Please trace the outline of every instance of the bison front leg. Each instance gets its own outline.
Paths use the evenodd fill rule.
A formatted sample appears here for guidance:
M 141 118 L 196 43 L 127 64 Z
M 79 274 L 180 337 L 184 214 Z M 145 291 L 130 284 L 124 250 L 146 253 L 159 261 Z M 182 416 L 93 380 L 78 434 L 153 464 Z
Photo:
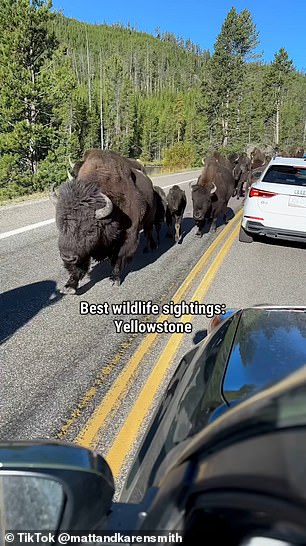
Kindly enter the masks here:
M 223 220 L 225 225 L 229 224 L 228 223 L 227 213 L 227 209 L 228 203 L 224 203 L 222 207 L 222 210 L 221 211 L 223 215 Z
M 220 208 L 219 210 L 215 210 L 213 213 L 212 218 L 211 228 L 210 228 L 212 232 L 216 232 L 217 231 L 217 227 L 218 217 L 220 212 Z
M 144 228 L 144 232 L 146 239 L 147 243 L 143 251 L 144 253 L 148 252 L 149 248 L 154 251 L 157 247 L 157 245 L 153 237 L 152 230 L 153 232 L 153 226 L 149 226 Z
M 157 241 L 157 248 L 159 247 L 160 243 L 160 237 L 161 225 L 162 224 L 159 223 L 155 224 L 156 235 Z
M 137 249 L 139 241 L 139 234 L 137 230 L 133 229 L 134 230 L 127 230 L 126 238 L 124 243 L 119 250 L 117 254 L 113 256 L 111 260 L 112 270 L 112 274 L 110 280 L 113 286 L 120 286 L 122 273 L 125 265 L 131 261 Z
M 172 239 L 173 242 L 174 238 L 174 228 L 172 224 L 169 227 L 168 225 L 167 238 Z
M 166 216 L 167 234 L 167 238 L 171 238 L 172 239 L 174 238 L 173 227 L 173 220 L 172 215 L 168 207 L 166 210 Z
M 90 259 L 89 259 L 78 265 L 70 264 L 64 264 L 65 268 L 71 274 L 67 282 L 61 291 L 61 293 L 66 294 L 75 294 L 77 290 L 79 282 L 84 278 L 89 269 L 90 263 Z
M 180 228 L 181 224 L 180 220 L 177 220 L 175 224 L 175 242 L 178 242 L 180 238 Z
M 243 189 L 245 182 L 246 184 L 247 179 L 247 175 L 243 174 L 240 178 L 237 189 L 237 200 L 239 200 L 243 195 Z
M 198 221 L 196 221 L 196 225 L 197 229 L 195 236 L 199 238 L 202 238 L 203 234 L 203 230 L 206 222 L 207 221 L 205 218 L 204 220 Z

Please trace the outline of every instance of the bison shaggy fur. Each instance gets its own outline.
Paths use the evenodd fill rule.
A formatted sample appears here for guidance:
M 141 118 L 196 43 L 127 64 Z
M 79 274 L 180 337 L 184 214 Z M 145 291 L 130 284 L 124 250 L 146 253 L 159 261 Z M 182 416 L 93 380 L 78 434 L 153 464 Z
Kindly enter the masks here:
M 140 232 L 142 228 L 148 242 L 145 250 L 157 248 L 152 233 L 154 223 L 156 203 L 154 197 L 152 182 L 144 172 L 133 168 L 133 163 L 116 152 L 92 149 L 85 152 L 83 160 L 78 162 L 73 171 L 74 179 L 60 186 L 56 207 L 56 222 L 59 233 L 59 251 L 65 267 L 70 274 L 64 292 L 75 293 L 80 281 L 89 270 L 91 258 L 98 261 L 108 258 L 112 266 L 111 280 L 115 285 L 120 285 L 122 272 L 126 264 L 132 260 L 138 245 Z

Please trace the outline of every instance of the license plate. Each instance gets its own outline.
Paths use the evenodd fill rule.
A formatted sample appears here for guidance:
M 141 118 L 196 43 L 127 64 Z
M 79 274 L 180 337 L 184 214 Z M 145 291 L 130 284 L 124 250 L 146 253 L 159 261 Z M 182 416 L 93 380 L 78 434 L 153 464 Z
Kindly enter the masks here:
M 306 207 L 306 197 L 292 196 L 290 197 L 289 198 L 289 206 L 296 207 Z

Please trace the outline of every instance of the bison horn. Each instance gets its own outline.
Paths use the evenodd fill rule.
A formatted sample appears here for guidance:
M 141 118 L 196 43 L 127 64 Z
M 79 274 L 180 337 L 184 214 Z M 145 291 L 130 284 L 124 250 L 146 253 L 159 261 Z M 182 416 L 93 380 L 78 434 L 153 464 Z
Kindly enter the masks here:
M 69 164 L 72 171 L 74 167 L 74 165 L 71 160 L 70 155 L 68 159 L 69 160 Z
M 217 190 L 217 188 L 215 184 L 213 184 L 213 186 L 210 192 L 212 194 L 216 192 Z
M 101 196 L 105 201 L 105 206 L 99 209 L 97 209 L 95 213 L 96 219 L 100 220 L 110 215 L 113 209 L 113 204 L 109 197 L 102 193 L 101 192 Z
M 202 164 L 205 165 L 205 161 L 203 157 L 202 160 Z
M 53 183 L 50 189 L 49 194 L 51 200 L 54 205 L 56 205 L 58 200 L 58 197 L 56 193 L 54 188 L 56 184 L 57 183 Z
M 195 179 L 189 183 L 189 187 L 192 188 L 198 184 L 198 179 Z
M 74 178 L 73 177 L 70 172 L 68 168 L 67 171 L 68 178 L 70 181 Z

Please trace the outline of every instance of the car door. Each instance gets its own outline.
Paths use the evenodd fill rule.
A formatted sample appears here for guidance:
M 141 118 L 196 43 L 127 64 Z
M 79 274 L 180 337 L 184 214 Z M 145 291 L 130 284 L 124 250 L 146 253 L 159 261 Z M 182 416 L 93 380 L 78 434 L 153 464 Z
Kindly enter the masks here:
M 164 395 L 146 432 L 121 493 L 120 501 L 139 502 L 142 498 L 147 488 L 153 484 L 160 466 L 172 449 L 176 448 L 188 438 L 194 435 L 206 425 L 215 409 L 223 404 L 221 388 L 224 372 L 235 332 L 239 319 L 240 311 L 228 318 L 218 329 L 199 345 L 186 354 L 180 363 Z
M 258 205 L 265 219 L 265 225 L 282 229 L 306 232 L 306 166 L 280 165 L 271 165 L 258 185 L 258 189 L 270 192 L 258 198 Z

